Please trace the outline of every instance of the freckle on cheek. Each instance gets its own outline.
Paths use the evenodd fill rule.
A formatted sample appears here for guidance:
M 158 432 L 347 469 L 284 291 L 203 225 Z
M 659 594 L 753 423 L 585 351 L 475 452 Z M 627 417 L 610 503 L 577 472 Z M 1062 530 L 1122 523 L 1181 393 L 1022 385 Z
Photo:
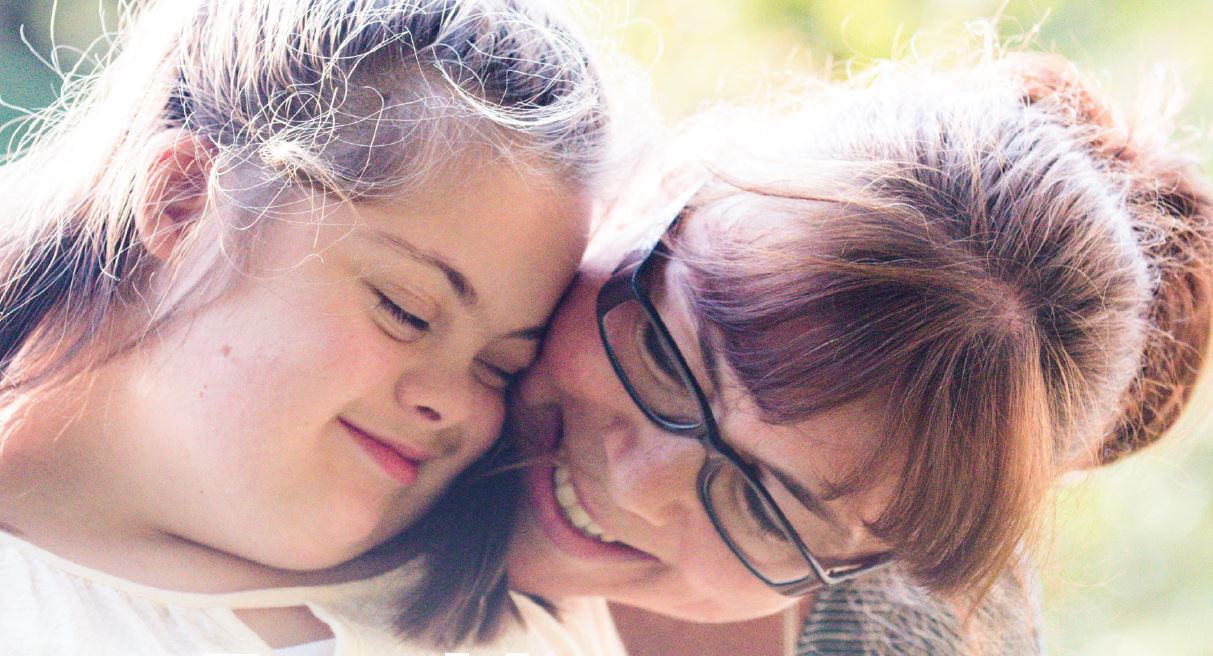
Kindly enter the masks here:
M 220 352 L 222 356 L 226 357 L 230 355 L 231 349 L 230 345 L 224 345 L 220 348 Z

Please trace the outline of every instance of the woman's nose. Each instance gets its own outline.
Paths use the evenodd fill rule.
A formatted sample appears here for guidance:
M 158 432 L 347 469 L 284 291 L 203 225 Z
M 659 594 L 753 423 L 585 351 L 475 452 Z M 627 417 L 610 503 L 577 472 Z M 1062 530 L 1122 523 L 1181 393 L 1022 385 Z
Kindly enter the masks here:
M 604 442 L 608 467 L 608 489 L 612 498 L 619 507 L 655 526 L 667 526 L 684 520 L 687 514 L 697 512 L 701 506 L 697 490 L 698 474 L 705 460 L 706 452 L 696 439 L 671 435 L 646 422 L 635 430 L 612 430 L 607 432 Z
M 456 425 L 467 419 L 474 410 L 475 396 L 478 383 L 471 372 L 444 371 L 437 369 L 429 369 L 422 371 L 413 371 L 403 374 L 397 382 L 396 399 L 410 420 L 429 429 L 436 430 Z

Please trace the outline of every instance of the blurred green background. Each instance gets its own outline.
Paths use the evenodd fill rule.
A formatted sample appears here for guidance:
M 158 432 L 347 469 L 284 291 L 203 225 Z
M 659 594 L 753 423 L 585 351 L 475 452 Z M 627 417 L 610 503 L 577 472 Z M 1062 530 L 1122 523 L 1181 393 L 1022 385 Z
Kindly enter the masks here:
M 1036 45 L 1068 55 L 1097 76 L 1114 97 L 1131 107 L 1138 89 L 1136 83 L 1158 63 L 1173 67 L 1190 96 L 1180 120 L 1181 134 L 1213 171 L 1213 37 L 1213 1 L 1193 0 L 1147 3 L 1136 0 L 1077 1 L 908 0 L 595 0 L 587 9 L 591 30 L 640 62 L 655 85 L 654 97 L 667 120 L 676 121 L 711 99 L 743 97 L 756 92 L 786 69 L 820 71 L 829 62 L 862 62 L 949 42 L 970 20 L 1000 15 L 1003 34 L 1019 36 L 1039 28 Z M 1213 653 L 1213 428 L 1191 421 L 1174 438 L 1124 462 L 1068 483 L 1059 494 L 1042 564 L 1049 649 L 1051 654 L 1100 656 Z M 117 0 L 0 0 L 0 110 L 0 122 L 20 116 L 16 108 L 39 109 L 55 98 L 59 81 L 48 62 L 67 70 L 106 24 L 113 29 Z M 1207 392 L 1197 404 L 1213 408 Z M 15 132 L 11 125 L 1 133 L 6 139 Z

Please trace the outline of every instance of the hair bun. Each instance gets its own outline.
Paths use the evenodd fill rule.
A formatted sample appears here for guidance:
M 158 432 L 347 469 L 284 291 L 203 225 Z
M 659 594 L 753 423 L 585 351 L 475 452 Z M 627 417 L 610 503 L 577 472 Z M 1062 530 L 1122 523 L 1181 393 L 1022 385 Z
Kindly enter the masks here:
M 1071 63 L 1060 56 L 1033 53 L 1010 54 L 1003 62 L 1017 83 L 1024 105 L 1039 106 L 1073 129 L 1076 139 L 1087 146 L 1097 165 L 1108 173 L 1110 185 L 1120 193 L 1132 219 L 1135 234 L 1154 275 L 1153 297 L 1149 310 L 1150 333 L 1144 347 L 1140 369 L 1123 398 L 1121 413 L 1101 442 L 1091 464 L 1107 464 L 1156 441 L 1178 420 L 1194 389 L 1209 348 L 1213 309 L 1213 193 L 1193 160 L 1177 156 L 1162 140 L 1152 141 L 1150 135 L 1166 136 L 1166 127 L 1150 123 L 1167 121 L 1166 115 L 1140 115 L 1130 122 L 1116 115 Z
M 1150 332 L 1143 351 L 1142 366 L 1124 398 L 1122 412 L 1100 448 L 1098 462 L 1106 465 L 1157 440 L 1178 420 L 1198 382 L 1202 366 L 1209 353 L 1213 306 L 1213 194 L 1193 163 L 1166 153 L 1142 149 L 1131 160 L 1126 198 L 1141 245 L 1155 274 L 1154 294 L 1149 310 Z
M 1001 63 L 1018 79 L 1024 103 L 1029 105 L 1047 102 L 1070 111 L 1074 123 L 1111 128 L 1115 122 L 1110 109 L 1083 78 L 1074 64 L 1063 57 L 1044 53 L 1010 53 Z
M 1137 159 L 1138 153 L 1125 123 L 1104 100 L 1095 87 L 1083 76 L 1074 63 L 1058 55 L 1025 52 L 1007 55 L 1002 63 L 1016 80 L 1024 105 L 1038 106 L 1052 113 L 1061 122 L 1075 129 L 1080 137 L 1103 164 L 1121 163 L 1126 165 Z

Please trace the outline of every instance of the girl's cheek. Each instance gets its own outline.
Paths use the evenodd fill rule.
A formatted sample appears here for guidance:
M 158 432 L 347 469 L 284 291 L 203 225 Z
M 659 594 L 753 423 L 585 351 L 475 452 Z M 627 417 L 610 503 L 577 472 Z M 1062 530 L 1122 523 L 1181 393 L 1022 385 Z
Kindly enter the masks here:
M 407 346 L 392 340 L 367 317 L 347 316 L 314 327 L 305 353 L 299 353 L 300 357 L 311 362 L 308 367 L 319 371 L 342 372 L 355 376 L 370 375 L 398 365 L 407 358 Z
M 479 456 L 491 446 L 496 441 L 502 430 L 504 419 L 504 398 L 501 394 L 489 391 L 473 410 L 473 414 L 469 420 L 470 450 L 475 451 L 471 455 L 471 460 Z

